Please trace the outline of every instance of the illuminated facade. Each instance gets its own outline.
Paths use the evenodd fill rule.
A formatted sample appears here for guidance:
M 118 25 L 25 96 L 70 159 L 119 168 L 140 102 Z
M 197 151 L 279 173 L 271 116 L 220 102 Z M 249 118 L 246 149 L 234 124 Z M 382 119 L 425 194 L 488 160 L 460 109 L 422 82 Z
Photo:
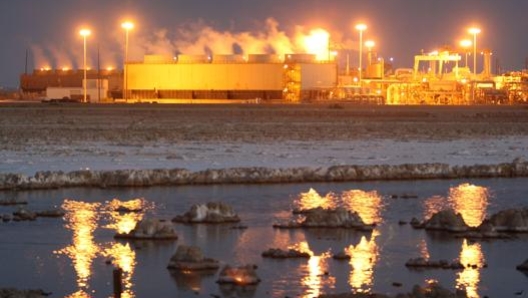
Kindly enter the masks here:
M 275 55 L 250 55 L 246 57 L 239 55 L 217 55 L 210 57 L 203 55 L 181 55 L 174 59 L 157 56 L 146 56 L 143 63 L 135 63 L 127 65 L 128 73 L 127 83 L 129 95 L 126 97 L 134 101 L 161 101 L 175 99 L 184 99 L 195 100 L 206 99 L 229 100 L 264 99 L 283 99 L 294 102 L 313 98 L 318 95 L 327 94 L 335 87 L 337 78 L 336 66 L 334 62 L 316 60 L 316 56 L 309 54 L 290 54 L 282 58 Z

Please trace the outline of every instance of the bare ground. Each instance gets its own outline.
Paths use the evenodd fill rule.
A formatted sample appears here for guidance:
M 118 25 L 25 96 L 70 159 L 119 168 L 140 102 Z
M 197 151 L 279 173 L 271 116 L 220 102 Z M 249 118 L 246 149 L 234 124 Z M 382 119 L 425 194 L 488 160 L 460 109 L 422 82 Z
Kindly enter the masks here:
M 70 144 L 84 142 L 108 142 L 120 145 L 142 145 L 163 142 L 175 143 L 181 141 L 235 142 L 256 143 L 275 141 L 315 141 L 373 139 L 418 140 L 452 140 L 474 138 L 495 138 L 509 136 L 528 136 L 528 106 L 476 106 L 470 107 L 432 106 L 361 106 L 343 103 L 335 104 L 267 105 L 164 105 L 150 104 L 124 105 L 58 104 L 0 104 L 0 150 L 22 150 L 29 146 Z

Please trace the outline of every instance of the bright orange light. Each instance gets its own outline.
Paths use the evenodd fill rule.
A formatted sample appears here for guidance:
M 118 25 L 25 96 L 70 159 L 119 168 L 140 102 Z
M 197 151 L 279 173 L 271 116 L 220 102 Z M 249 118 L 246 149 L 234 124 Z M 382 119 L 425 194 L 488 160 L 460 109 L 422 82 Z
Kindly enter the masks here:
M 463 39 L 465 40 L 461 40 L 460 43 L 459 43 L 462 48 L 468 48 L 472 46 L 472 41 L 468 39 Z
M 462 215 L 465 222 L 468 226 L 475 227 L 479 226 L 483 221 L 486 216 L 486 214 L 489 198 L 489 193 L 487 187 L 478 186 L 471 184 L 465 183 L 449 189 L 449 202 L 454 210 Z
M 62 71 L 69 71 L 70 69 L 70 68 L 66 66 L 62 68 Z
M 475 35 L 481 33 L 481 29 L 476 27 L 471 27 L 473 28 L 469 28 L 468 31 L 471 34 Z
M 356 30 L 363 31 L 367 29 L 367 25 L 362 23 L 358 24 L 355 27 Z
M 106 69 L 107 71 L 111 71 L 115 69 L 113 68 L 115 67 L 110 66 L 106 67 Z
M 304 37 L 303 42 L 304 49 L 307 53 L 316 55 L 316 60 L 327 60 L 329 51 L 328 47 L 330 35 L 326 30 L 318 28 L 311 31 L 309 35 Z
M 87 29 L 81 29 L 79 32 L 80 35 L 84 37 L 86 37 L 91 35 L 91 30 Z
M 127 22 L 123 22 L 121 25 L 122 28 L 126 30 L 130 30 L 134 28 L 134 23 L 130 22 L 131 21 L 125 21 Z
M 365 46 L 370 49 L 371 48 L 375 46 L 375 42 L 371 40 L 369 40 L 365 42 Z

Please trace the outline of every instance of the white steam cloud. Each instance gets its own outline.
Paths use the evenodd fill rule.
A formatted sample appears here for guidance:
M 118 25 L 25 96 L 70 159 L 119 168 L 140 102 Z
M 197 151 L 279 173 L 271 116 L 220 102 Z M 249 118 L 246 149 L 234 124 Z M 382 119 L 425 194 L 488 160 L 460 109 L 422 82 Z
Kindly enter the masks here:
M 294 30 L 293 36 L 289 36 L 286 32 L 279 28 L 279 24 L 274 18 L 268 18 L 261 30 L 250 32 L 240 32 L 218 31 L 203 22 L 197 22 L 190 25 L 180 27 L 173 31 L 166 29 L 158 29 L 148 36 L 131 31 L 129 37 L 129 61 L 141 61 L 144 55 L 153 54 L 157 55 L 174 56 L 178 54 L 187 54 L 191 55 L 198 54 L 273 54 L 282 55 L 292 53 L 306 53 L 306 39 L 312 33 L 301 26 L 297 26 Z M 82 68 L 83 62 L 83 53 L 82 40 L 74 44 L 57 46 L 56 44 L 35 45 L 31 47 L 36 68 L 46 67 L 55 68 Z M 98 40 L 91 36 L 88 44 L 87 66 L 96 69 L 98 61 L 102 69 L 111 66 L 121 68 L 123 61 L 125 42 L 122 32 L 117 30 L 107 37 L 108 41 Z M 99 34 L 97 38 L 103 38 L 103 34 Z

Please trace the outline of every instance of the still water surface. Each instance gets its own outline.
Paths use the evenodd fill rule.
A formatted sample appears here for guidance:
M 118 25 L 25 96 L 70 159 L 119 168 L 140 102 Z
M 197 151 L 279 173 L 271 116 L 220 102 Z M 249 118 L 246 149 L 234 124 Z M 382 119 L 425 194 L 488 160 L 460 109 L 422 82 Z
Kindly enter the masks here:
M 359 292 L 377 292 L 391 295 L 410 291 L 413 285 L 436 281 L 449 288 L 465 288 L 472 297 L 515 297 L 519 291 L 528 292 L 528 276 L 514 268 L 528 258 L 528 234 L 513 240 L 473 242 L 439 233 L 430 233 L 399 224 L 401 220 L 409 222 L 414 216 L 421 220 L 442 209 L 452 208 L 461 213 L 467 224 L 477 226 L 487 215 L 507 208 L 528 206 L 528 179 L 473 179 L 353 183 L 193 186 L 116 189 L 67 189 L 15 192 L 0 192 L 0 199 L 16 198 L 28 201 L 27 209 L 44 211 L 58 205 L 68 213 L 61 219 L 39 218 L 35 221 L 0 223 L 0 287 L 40 288 L 53 293 L 52 297 L 112 297 L 112 270 L 117 266 L 123 269 L 124 297 L 209 297 L 213 294 L 223 297 L 315 297 L 322 293 Z M 248 228 L 244 230 L 231 229 L 232 225 L 174 225 L 179 237 L 178 241 L 115 241 L 113 235 L 117 232 L 129 232 L 142 217 L 153 217 L 169 219 L 188 210 L 192 204 L 221 200 L 232 205 Z M 258 265 L 258 273 L 262 281 L 256 288 L 221 288 L 216 284 L 217 272 L 194 274 L 170 272 L 166 267 L 178 244 L 196 245 L 202 248 L 204 255 L 232 265 L 252 263 Z M 368 223 L 378 223 L 373 233 L 336 229 L 276 230 L 271 227 L 274 222 L 292 219 L 291 209 L 341 206 L 357 212 Z M 403 266 L 407 260 L 416 257 L 456 260 L 476 266 L 462 270 L 411 270 Z M 309 252 L 312 258 L 283 260 L 263 259 L 260 254 L 269 248 L 287 248 L 291 247 Z M 138 202 L 145 210 L 141 213 L 122 213 L 114 211 L 117 203 L 143 197 Z M 331 255 L 344 250 L 353 257 L 347 261 L 333 260 Z M 18 207 L 0 207 L 0 213 L 11 213 Z M 393 282 L 401 283 L 402 287 L 394 287 Z

